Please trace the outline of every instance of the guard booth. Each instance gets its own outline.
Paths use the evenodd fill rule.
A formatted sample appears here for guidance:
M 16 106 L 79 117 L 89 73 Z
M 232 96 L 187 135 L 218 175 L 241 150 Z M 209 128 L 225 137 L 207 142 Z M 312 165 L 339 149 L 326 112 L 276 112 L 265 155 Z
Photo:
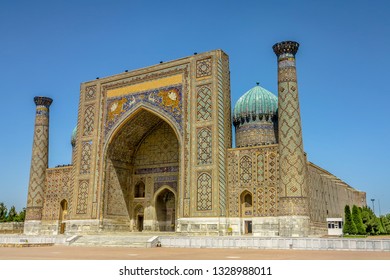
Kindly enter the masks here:
M 341 236 L 343 233 L 343 219 L 341 218 L 327 218 L 328 231 L 328 235 Z

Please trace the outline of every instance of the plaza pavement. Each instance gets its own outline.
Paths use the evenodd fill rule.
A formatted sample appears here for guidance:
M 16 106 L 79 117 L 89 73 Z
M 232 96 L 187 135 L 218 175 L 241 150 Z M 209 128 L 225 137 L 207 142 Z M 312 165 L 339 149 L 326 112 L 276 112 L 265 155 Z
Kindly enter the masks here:
M 305 250 L 273 250 L 251 249 L 236 249 L 182 248 L 143 248 L 109 247 L 74 247 L 70 246 L 54 245 L 55 246 L 35 247 L 0 247 L 0 260 L 390 260 L 390 252 L 350 251 L 343 251 L 323 250 L 319 251 Z

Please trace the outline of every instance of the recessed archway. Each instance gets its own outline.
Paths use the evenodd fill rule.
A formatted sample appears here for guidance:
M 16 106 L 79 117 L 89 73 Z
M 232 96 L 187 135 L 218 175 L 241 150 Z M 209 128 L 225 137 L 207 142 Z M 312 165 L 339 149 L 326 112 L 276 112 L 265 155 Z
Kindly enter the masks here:
M 144 214 L 144 208 L 140 205 L 139 205 L 135 207 L 134 213 L 135 231 L 143 232 Z
M 158 231 L 175 231 L 176 221 L 176 199 L 175 195 L 173 191 L 166 187 L 161 190 L 156 194 L 155 199 L 156 220 L 158 225 Z
M 68 218 L 68 204 L 67 200 L 63 199 L 60 203 L 59 220 L 59 232 L 60 234 L 64 234 L 65 233 L 65 229 L 66 225 L 64 221 Z
M 162 227 L 156 226 L 159 222 L 158 217 L 151 207 L 155 205 L 155 193 L 167 178 L 177 186 L 180 167 L 180 145 L 175 128 L 162 116 L 145 108 L 141 108 L 129 117 L 116 131 L 108 141 L 106 148 L 105 165 L 104 205 L 105 205 L 103 216 L 104 224 L 113 223 L 117 229 L 118 224 L 122 224 L 122 228 L 129 228 L 134 231 L 168 230 L 171 225 L 176 223 L 174 219 L 169 225 Z M 137 205 L 142 205 L 143 215 L 135 214 Z M 176 218 L 176 212 L 174 208 L 172 217 Z
M 240 210 L 241 218 L 243 218 L 243 230 L 244 234 L 251 234 L 252 232 L 252 220 L 249 218 L 253 217 L 253 198 L 252 193 L 246 190 L 241 193 L 240 198 Z

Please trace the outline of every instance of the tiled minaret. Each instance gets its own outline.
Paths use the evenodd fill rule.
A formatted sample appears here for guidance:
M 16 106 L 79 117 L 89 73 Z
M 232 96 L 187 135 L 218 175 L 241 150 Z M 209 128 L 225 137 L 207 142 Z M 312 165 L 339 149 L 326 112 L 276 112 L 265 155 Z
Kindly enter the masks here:
M 46 170 L 48 166 L 49 129 L 49 108 L 53 100 L 47 97 L 34 97 L 34 101 L 36 105 L 35 125 L 34 130 L 34 135 L 30 173 L 26 214 L 26 219 L 24 233 L 29 234 L 38 233 L 36 227 L 40 222 L 42 218 L 42 209 L 44 201 L 45 179 Z
M 281 218 L 280 236 L 306 236 L 309 225 L 309 217 L 307 191 L 307 171 L 306 160 L 303 148 L 302 134 L 300 112 L 295 61 L 295 55 L 298 51 L 299 43 L 291 41 L 286 41 L 275 44 L 273 48 L 278 60 L 278 122 L 279 144 L 279 215 Z M 285 220 L 285 227 L 283 222 Z

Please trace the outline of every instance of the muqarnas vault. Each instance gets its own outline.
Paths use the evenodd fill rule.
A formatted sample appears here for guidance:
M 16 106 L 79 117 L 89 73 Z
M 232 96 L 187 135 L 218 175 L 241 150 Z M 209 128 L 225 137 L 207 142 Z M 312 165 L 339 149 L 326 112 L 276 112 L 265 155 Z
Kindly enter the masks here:
M 246 92 L 237 102 L 231 113 L 229 58 L 222 50 L 212 51 L 88 82 L 81 84 L 77 126 L 73 132 L 71 141 L 73 152 L 71 165 L 48 168 L 48 148 L 49 110 L 52 100 L 46 97 L 35 97 L 36 111 L 33 147 L 25 226 L 25 234 L 84 234 L 122 232 L 168 232 L 192 235 L 238 235 L 251 234 L 255 236 L 317 236 L 325 234 L 327 229 L 326 219 L 330 217 L 342 217 L 345 204 L 366 205 L 365 193 L 358 191 L 325 170 L 308 161 L 303 148 L 295 57 L 299 44 L 290 40 L 273 45 L 278 65 L 278 97 L 258 85 Z M 232 148 L 232 123 L 235 127 L 236 148 Z

